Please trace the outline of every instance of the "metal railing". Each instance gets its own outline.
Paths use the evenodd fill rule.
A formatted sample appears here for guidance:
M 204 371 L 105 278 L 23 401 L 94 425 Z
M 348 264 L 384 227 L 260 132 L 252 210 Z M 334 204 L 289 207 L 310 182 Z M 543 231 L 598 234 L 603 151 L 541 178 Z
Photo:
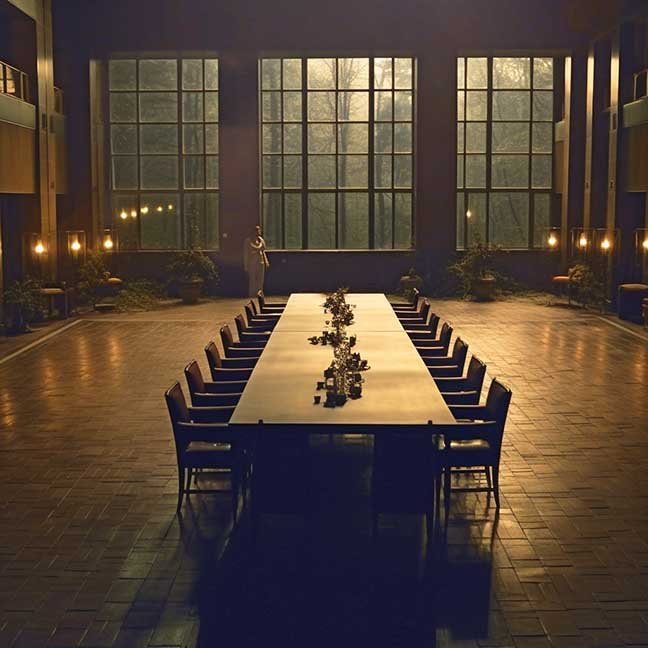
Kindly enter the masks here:
M 26 102 L 30 103 L 30 83 L 28 75 L 18 69 L 0 61 L 0 94 L 5 94 Z
M 643 97 L 648 96 L 648 68 L 647 68 L 633 74 L 633 92 L 635 101 Z

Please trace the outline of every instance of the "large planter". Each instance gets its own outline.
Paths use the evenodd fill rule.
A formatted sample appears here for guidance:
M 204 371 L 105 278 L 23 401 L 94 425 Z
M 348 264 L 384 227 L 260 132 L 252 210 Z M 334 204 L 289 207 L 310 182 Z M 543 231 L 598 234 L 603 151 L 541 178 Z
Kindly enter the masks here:
M 197 278 L 195 279 L 178 281 L 178 293 L 184 304 L 193 304 L 197 303 L 202 293 L 204 283 L 203 279 Z
M 497 283 L 495 277 L 491 276 L 486 276 L 474 280 L 472 288 L 472 294 L 476 301 L 492 301 L 495 299 L 496 287 Z
M 401 293 L 407 298 L 411 298 L 413 293 L 414 289 L 420 290 L 423 284 L 423 281 L 421 277 L 415 273 L 411 273 L 401 277 L 399 282 L 400 284 L 400 289 Z

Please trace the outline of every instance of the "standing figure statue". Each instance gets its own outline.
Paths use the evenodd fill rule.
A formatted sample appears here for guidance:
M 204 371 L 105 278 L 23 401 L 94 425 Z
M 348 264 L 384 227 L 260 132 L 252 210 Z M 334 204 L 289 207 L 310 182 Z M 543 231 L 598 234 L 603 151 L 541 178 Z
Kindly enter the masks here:
M 265 271 L 270 266 L 266 251 L 266 243 L 262 236 L 261 226 L 255 225 L 255 235 L 245 239 L 243 252 L 244 268 L 248 276 L 248 296 L 255 297 L 259 290 L 263 290 Z

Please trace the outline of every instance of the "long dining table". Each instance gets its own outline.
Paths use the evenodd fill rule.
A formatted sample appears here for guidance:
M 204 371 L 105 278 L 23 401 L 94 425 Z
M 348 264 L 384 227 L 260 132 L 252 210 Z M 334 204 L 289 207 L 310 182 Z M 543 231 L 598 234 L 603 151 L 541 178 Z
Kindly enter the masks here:
M 322 308 L 327 295 L 315 293 L 299 293 L 291 296 L 255 367 L 230 421 L 230 425 L 251 428 L 260 423 L 297 426 L 306 431 L 324 428 L 327 433 L 347 433 L 357 427 L 370 433 L 379 431 L 379 427 L 440 425 L 454 424 L 455 420 L 424 363 L 384 294 L 347 294 L 347 303 L 354 306 L 354 324 L 347 329 L 347 334 L 358 336 L 355 348 L 368 363 L 370 370 L 363 372 L 364 383 L 361 398 L 347 401 L 343 406 L 332 408 L 324 407 L 325 392 L 316 390 L 317 382 L 323 380 L 323 372 L 331 363 L 333 351 L 330 346 L 312 345 L 307 338 L 321 334 L 329 317 Z M 315 404 L 313 397 L 318 394 L 322 396 L 320 404 Z

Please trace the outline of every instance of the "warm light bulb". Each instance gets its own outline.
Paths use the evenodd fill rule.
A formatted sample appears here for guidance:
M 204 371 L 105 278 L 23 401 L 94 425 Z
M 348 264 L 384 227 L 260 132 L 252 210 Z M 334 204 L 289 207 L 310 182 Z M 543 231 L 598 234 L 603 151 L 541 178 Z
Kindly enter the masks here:
M 606 236 L 601 243 L 601 248 L 605 251 L 609 250 L 611 246 L 611 242 L 610 241 Z
M 78 239 L 75 239 L 71 244 L 71 249 L 73 252 L 77 252 L 80 251 L 81 247 L 81 245 Z
M 172 211 L 173 209 L 173 205 L 171 204 L 169 204 L 167 208 L 168 208 L 169 211 Z
M 114 246 L 112 238 L 108 235 L 104 240 L 103 245 L 104 249 L 109 250 L 113 249 Z
M 45 251 L 45 247 L 42 241 L 38 241 L 35 246 L 34 248 L 34 252 L 39 255 L 42 255 Z
M 163 207 L 161 205 L 157 207 L 156 210 L 159 213 L 163 211 Z
M 558 241 L 555 235 L 551 234 L 548 239 L 548 245 L 553 248 L 554 247 L 557 245 Z
M 130 214 L 132 218 L 136 218 L 137 216 L 137 212 L 136 210 L 132 210 L 130 213 Z
M 467 218 L 470 219 L 472 215 L 471 211 L 469 210 L 467 210 L 466 215 Z
M 587 246 L 588 242 L 587 238 L 583 235 L 582 234 L 579 240 L 579 247 L 583 248 Z
M 126 220 L 128 217 L 128 213 L 124 210 L 122 210 L 120 214 L 120 218 L 123 220 Z
M 646 250 L 648 250 L 648 238 L 644 239 L 643 244 L 642 242 L 642 247 Z
M 150 211 L 149 210 L 148 206 L 145 206 L 141 208 L 141 212 L 142 214 L 146 214 Z

